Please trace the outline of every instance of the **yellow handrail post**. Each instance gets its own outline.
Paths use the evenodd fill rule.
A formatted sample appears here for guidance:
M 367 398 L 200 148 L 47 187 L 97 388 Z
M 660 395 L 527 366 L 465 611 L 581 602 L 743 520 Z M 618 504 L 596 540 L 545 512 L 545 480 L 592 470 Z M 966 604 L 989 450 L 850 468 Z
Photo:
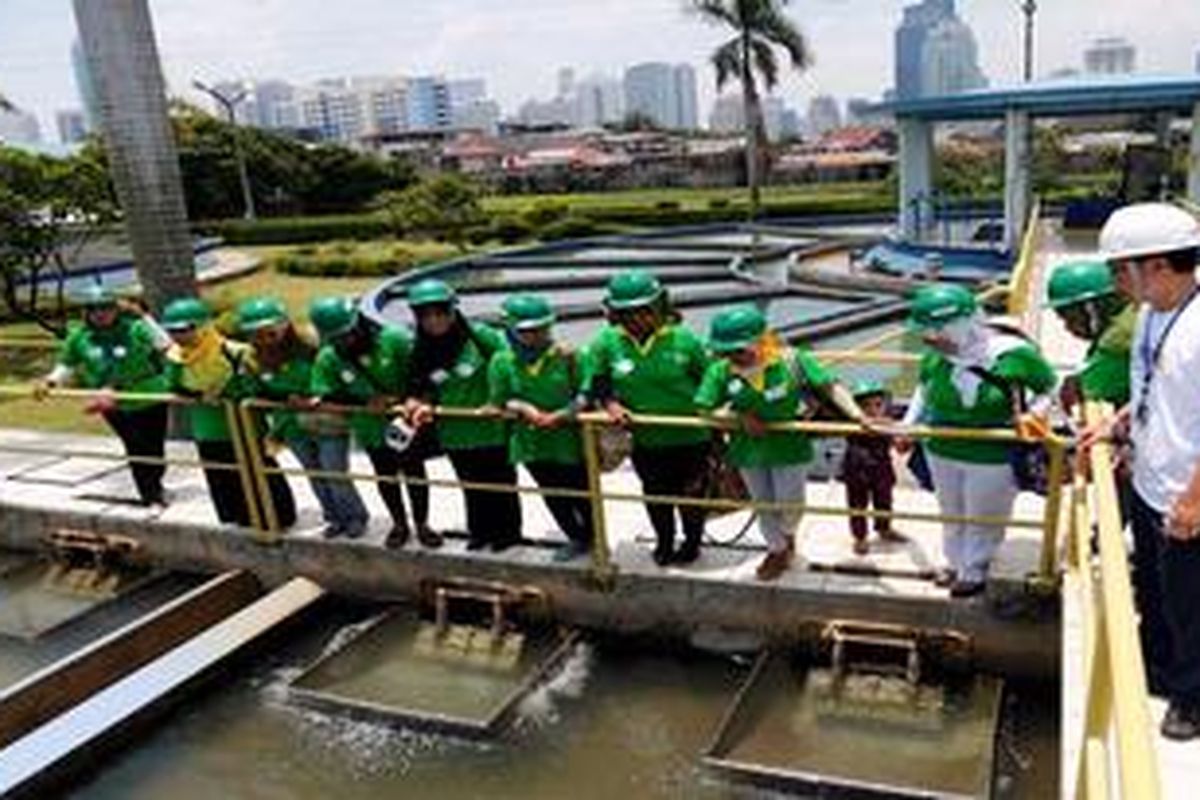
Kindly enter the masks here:
M 599 454 L 599 435 L 597 423 L 584 419 L 582 423 L 581 431 L 587 474 L 589 496 L 592 513 L 593 537 L 591 553 L 593 576 L 599 586 L 609 587 L 614 583 L 616 571 L 611 559 L 607 534 L 606 517 L 601 479 L 602 475 Z
M 1048 453 L 1047 494 L 1044 510 L 1044 525 L 1040 557 L 1039 580 L 1052 586 L 1056 581 L 1059 540 L 1058 533 L 1061 521 L 1062 498 L 1066 465 L 1066 443 L 1061 437 L 1051 434 L 1044 443 Z
M 244 434 L 245 448 L 248 465 L 261 505 L 262 528 L 256 528 L 257 539 L 264 544 L 275 544 L 279 542 L 281 528 L 268 477 L 260 439 L 256 433 L 257 427 L 253 408 L 244 400 L 239 406 L 241 427 Z
M 223 401 L 223 405 L 232 445 L 233 445 L 236 463 L 252 528 L 258 533 L 263 532 L 263 524 L 259 508 L 255 496 L 255 485 L 247 455 L 245 441 L 241 433 L 241 426 L 237 405 L 230 401 Z
M 1112 691 L 1112 708 L 1115 724 L 1122 796 L 1128 798 L 1161 798 L 1161 788 L 1149 709 L 1145 669 L 1135 622 L 1135 614 L 1128 560 L 1125 550 L 1110 444 L 1099 444 L 1091 449 L 1091 465 L 1095 491 L 1099 535 L 1101 608 L 1102 620 L 1100 637 L 1106 637 L 1107 647 L 1099 651 L 1097 660 L 1105 659 Z M 1091 423 L 1100 419 L 1099 407 L 1089 403 L 1088 418 Z

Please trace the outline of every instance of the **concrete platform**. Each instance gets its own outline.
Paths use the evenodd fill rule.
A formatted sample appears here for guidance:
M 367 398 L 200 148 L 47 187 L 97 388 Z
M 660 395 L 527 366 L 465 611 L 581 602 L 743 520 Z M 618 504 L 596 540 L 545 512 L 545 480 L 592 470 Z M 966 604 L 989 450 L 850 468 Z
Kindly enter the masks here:
M 736 541 L 733 546 L 711 545 L 692 567 L 662 569 L 653 564 L 645 540 L 651 532 L 641 504 L 610 501 L 605 506 L 618 576 L 614 586 L 602 590 L 592 582 L 588 562 L 553 563 L 551 545 L 564 541 L 539 498 L 527 494 L 522 501 L 528 545 L 500 554 L 466 553 L 464 539 L 452 537 L 440 551 L 426 551 L 413 544 L 397 552 L 381 548 L 389 523 L 373 486 L 359 486 L 374 518 L 368 535 L 354 542 L 322 540 L 319 510 L 306 481 L 292 481 L 302 519 L 277 547 L 256 544 L 248 531 L 217 523 L 199 471 L 172 467 L 165 482 L 172 502 L 162 514 L 132 504 L 133 484 L 125 470 L 72 486 L 24 483 L 0 478 L 0 546 L 26 550 L 39 546 L 41 536 L 59 527 L 81 527 L 137 537 L 149 559 L 164 566 L 205 571 L 245 568 L 272 585 L 303 574 L 335 591 L 374 597 L 413 596 L 427 580 L 463 575 L 538 586 L 549 594 L 556 612 L 571 624 L 672 635 L 752 633 L 760 637 L 794 637 L 832 618 L 855 618 L 959 630 L 973 637 L 980 662 L 1000 671 L 1049 676 L 1057 672 L 1058 611 L 1053 607 L 1013 609 L 1010 599 L 1026 595 L 1025 577 L 1036 570 L 1041 531 L 1013 528 L 995 564 L 988 598 L 954 602 L 920 575 L 942 563 L 938 525 L 924 522 L 897 525 L 912 538 L 906 545 L 876 545 L 868 557 L 853 556 L 846 518 L 809 515 L 802 524 L 800 552 L 804 560 L 773 584 L 757 582 L 753 572 L 762 554 L 762 539 L 744 511 L 711 522 L 708 536 L 716 543 Z M 0 441 L 45 447 L 116 450 L 109 439 L 0 430 Z M 462 530 L 463 507 L 456 490 L 433 489 L 432 521 L 440 530 Z M 816 482 L 809 487 L 809 504 L 839 507 L 845 502 L 840 484 Z M 897 507 L 935 513 L 937 505 L 931 495 L 902 487 Z M 604 476 L 607 491 L 638 492 L 639 484 L 629 468 Z M 1041 498 L 1021 496 L 1018 515 L 1040 518 Z M 433 477 L 453 477 L 445 459 L 429 464 Z M 172 456 L 195 457 L 190 443 L 170 443 Z M 369 473 L 365 457 L 355 454 L 353 469 Z

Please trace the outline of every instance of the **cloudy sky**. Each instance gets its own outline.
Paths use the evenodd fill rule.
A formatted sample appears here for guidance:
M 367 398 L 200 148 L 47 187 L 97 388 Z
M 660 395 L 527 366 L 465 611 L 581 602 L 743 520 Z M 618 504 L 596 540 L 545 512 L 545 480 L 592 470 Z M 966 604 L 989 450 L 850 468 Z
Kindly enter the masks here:
M 701 68 L 702 117 L 712 99 L 712 74 L 706 65 L 707 54 L 723 35 L 685 13 L 685 0 L 266 0 L 150 0 L 171 91 L 185 92 L 192 78 L 275 77 L 296 81 L 355 74 L 443 73 L 453 77 L 486 77 L 492 95 L 510 112 L 526 98 L 553 95 L 556 69 L 572 65 L 580 76 L 596 71 L 617 74 L 626 65 L 643 60 L 687 61 Z M 1137 46 L 1139 71 L 1149 73 L 1192 71 L 1200 41 L 1200 0 L 1039 0 L 1038 72 L 1079 64 L 1085 44 L 1097 36 L 1124 35 Z M 803 108 L 814 94 L 877 96 L 892 83 L 892 34 L 907 0 L 791 0 L 787 10 L 811 39 L 817 64 L 804 76 L 789 76 L 781 90 L 788 102 Z M 55 109 L 79 106 L 68 60 L 75 29 L 70 0 L 0 0 L 0 86 L 14 101 L 39 113 L 48 132 Z M 1021 52 L 1019 0 L 959 0 L 960 13 L 977 34 L 983 68 L 995 85 L 1017 79 Z

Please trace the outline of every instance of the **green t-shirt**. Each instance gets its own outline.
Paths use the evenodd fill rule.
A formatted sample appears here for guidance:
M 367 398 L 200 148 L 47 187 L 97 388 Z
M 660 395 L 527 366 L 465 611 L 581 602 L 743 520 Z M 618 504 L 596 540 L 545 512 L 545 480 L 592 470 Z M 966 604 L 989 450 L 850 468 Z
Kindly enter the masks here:
M 307 397 L 311 395 L 311 375 L 313 368 L 313 359 L 301 356 L 290 358 L 280 365 L 270 370 L 261 367 L 256 377 L 255 396 L 278 402 L 287 402 L 292 396 Z M 311 431 L 304 423 L 314 415 L 302 415 L 296 411 L 288 409 L 273 409 L 267 413 L 268 429 L 272 437 L 281 441 L 288 441 L 303 438 Z
M 167 387 L 163 374 L 164 360 L 153 330 L 144 319 L 122 313 L 111 327 L 102 329 L 79 323 L 72 324 L 62 345 L 58 360 L 61 365 L 71 370 L 78 386 L 87 389 L 109 388 L 114 390 L 138 393 L 163 393 Z M 137 410 L 150 404 L 142 402 L 121 401 L 117 406 L 124 410 Z
M 557 345 L 551 347 L 531 364 L 522 364 L 511 350 L 502 351 L 493 356 L 489 366 L 489 402 L 502 409 L 509 401 L 520 400 L 546 412 L 557 412 L 569 408 L 582 390 L 581 356 Z M 521 421 L 514 424 L 509 440 L 510 459 L 515 463 L 548 462 L 577 465 L 582 460 L 582 444 L 579 429 L 573 424 L 565 424 L 555 429 L 541 430 Z
M 964 405 L 958 389 L 952 379 L 953 363 L 938 352 L 926 352 L 920 364 L 920 382 L 924 392 L 925 422 L 932 426 L 968 428 L 1008 428 L 1014 424 L 1012 398 L 998 386 L 986 380 L 980 380 L 975 403 L 969 407 Z M 988 371 L 1013 385 L 1040 394 L 1049 391 L 1055 384 L 1055 372 L 1031 343 L 1021 342 L 997 357 Z M 947 458 L 971 463 L 992 464 L 1007 462 L 1010 446 L 1004 443 L 943 439 L 929 439 L 925 443 L 931 453 Z
M 220 354 L 215 357 L 224 358 L 230 370 L 219 385 L 207 385 L 198 377 L 199 373 L 177 360 L 168 360 L 165 372 L 166 382 L 170 390 L 184 396 L 196 398 L 214 392 L 224 401 L 238 402 L 254 396 L 254 360 L 253 349 L 250 345 L 226 339 L 221 342 Z M 228 441 L 231 437 L 225 405 L 197 403 L 186 407 L 193 439 L 197 441 Z
M 355 359 L 347 359 L 333 345 L 325 345 L 320 348 L 311 372 L 311 394 L 323 400 L 349 405 L 361 405 L 380 395 L 402 398 L 407 389 L 412 349 L 412 338 L 407 330 L 399 327 L 383 327 L 377 333 L 370 349 Z M 350 427 L 360 445 L 369 449 L 380 447 L 385 443 L 384 433 L 389 421 L 385 416 L 364 411 L 350 416 Z
M 437 369 L 428 376 L 428 385 L 433 395 L 429 399 L 441 406 L 460 408 L 479 408 L 488 404 L 489 395 L 488 366 L 495 354 L 509 349 L 505 335 L 490 326 L 469 322 L 472 332 L 466 339 L 454 364 L 447 369 Z M 440 418 L 437 423 L 437 433 L 442 446 L 449 450 L 459 450 L 506 446 L 508 438 L 507 425 L 503 420 Z
M 737 414 L 755 413 L 763 422 L 783 422 L 797 419 L 804 411 L 806 389 L 827 387 L 834 382 L 834 377 L 815 357 L 804 351 L 792 350 L 766 367 L 762 375 L 762 385 L 759 389 L 745 376 L 738 374 L 728 359 L 717 360 L 709 366 L 695 398 L 696 405 L 705 410 L 714 410 L 727 406 Z M 809 463 L 813 457 L 813 445 L 806 435 L 793 432 L 772 432 L 760 437 L 754 437 L 739 429 L 730 434 L 728 461 L 736 467 L 757 468 Z
M 588 371 L 588 395 L 593 394 L 592 382 L 599 376 L 610 375 L 614 396 L 635 414 L 674 416 L 694 416 L 696 411 L 694 397 L 710 361 L 701 340 L 686 326 L 670 324 L 663 327 L 642 344 L 637 343 L 621 327 L 609 325 L 600 331 L 588 348 L 591 365 Z M 635 446 L 645 448 L 667 447 L 703 443 L 710 440 L 711 432 L 704 428 L 688 428 L 637 426 L 632 430 Z
M 1118 408 L 1128 403 L 1131 394 L 1130 383 L 1130 354 L 1138 310 L 1130 303 L 1113 318 L 1109 325 L 1092 347 L 1079 373 L 1079 384 L 1084 397 L 1090 400 L 1110 402 Z

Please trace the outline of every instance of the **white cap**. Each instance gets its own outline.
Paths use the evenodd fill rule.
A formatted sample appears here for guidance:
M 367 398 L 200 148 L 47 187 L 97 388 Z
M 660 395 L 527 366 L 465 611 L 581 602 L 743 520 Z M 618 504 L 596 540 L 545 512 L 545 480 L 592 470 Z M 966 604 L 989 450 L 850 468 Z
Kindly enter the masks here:
M 1110 262 L 1200 247 L 1200 222 L 1192 215 L 1177 206 L 1165 203 L 1139 203 L 1120 208 L 1111 215 L 1101 230 L 1099 241 L 1100 255 Z

